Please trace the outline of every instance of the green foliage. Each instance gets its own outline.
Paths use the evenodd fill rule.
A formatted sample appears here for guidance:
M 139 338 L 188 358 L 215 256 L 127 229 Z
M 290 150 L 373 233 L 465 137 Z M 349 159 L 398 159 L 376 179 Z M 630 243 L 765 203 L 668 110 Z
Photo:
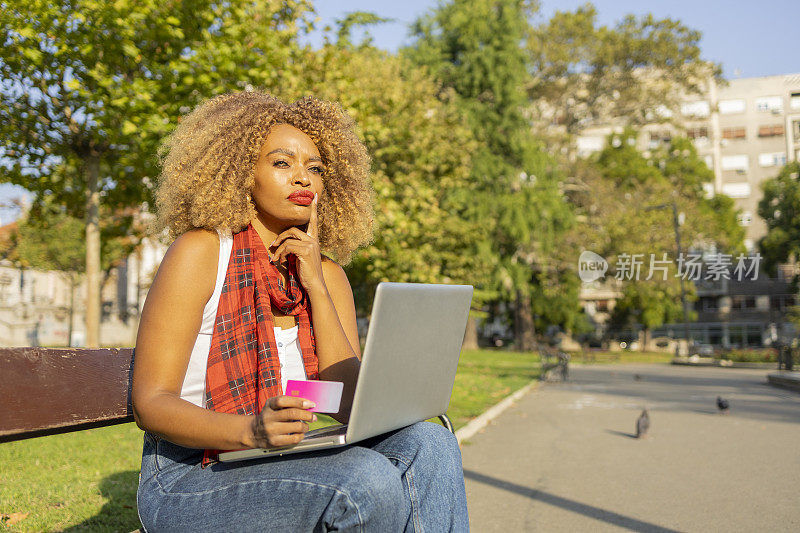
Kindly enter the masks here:
M 688 197 L 701 198 L 704 194 L 703 184 L 713 184 L 714 176 L 713 172 L 703 160 L 699 158 L 695 146 L 688 137 L 678 136 L 672 138 L 668 146 L 656 156 L 660 170 L 669 180 L 673 187 L 683 195 Z
M 336 45 L 340 48 L 344 48 L 352 46 L 351 36 L 353 28 L 358 26 L 362 27 L 379 24 L 392 21 L 392 19 L 381 17 L 371 12 L 357 11 L 349 13 L 343 18 L 336 21 L 338 25 Z M 372 37 L 368 32 L 360 46 L 367 47 L 372 44 Z
M 743 348 L 730 350 L 715 354 L 715 359 L 727 360 L 735 362 L 756 362 L 771 363 L 777 361 L 778 351 L 774 348 Z
M 745 230 L 737 221 L 738 210 L 730 197 L 717 193 L 707 199 L 703 186 L 713 184 L 713 171 L 700 159 L 692 142 L 687 137 L 674 137 L 668 145 L 654 154 L 653 161 L 670 184 L 685 218 L 682 232 L 685 236 L 684 245 L 699 248 L 714 248 L 721 252 L 734 255 L 745 252 L 744 244 Z
M 515 182 L 522 171 L 536 175 L 543 163 L 539 148 L 521 111 L 525 103 L 524 85 L 527 74 L 525 52 L 518 46 L 529 30 L 528 19 L 534 11 L 533 3 L 520 0 L 455 0 L 440 5 L 434 12 L 419 19 L 411 27 L 416 42 L 403 52 L 416 64 L 427 67 L 444 88 L 452 88 L 461 98 L 460 103 L 471 126 L 481 142 L 485 144 L 476 160 L 475 178 L 487 189 L 502 192 Z
M 762 186 L 763 196 L 758 205 L 758 214 L 765 220 L 767 227 L 767 233 L 759 242 L 760 252 L 764 258 L 765 265 L 772 273 L 778 263 L 789 261 L 793 257 L 796 261 L 800 256 L 800 163 L 793 162 L 784 166 L 775 178 L 764 182 Z
M 538 7 L 533 2 L 518 0 L 455 0 L 441 5 L 412 25 L 414 43 L 402 52 L 416 64 L 429 70 L 442 85 L 442 93 L 452 90 L 479 144 L 472 158 L 471 177 L 475 190 L 456 211 L 460 217 L 482 225 L 481 241 L 464 251 L 473 255 L 485 254 L 492 258 L 491 276 L 475 281 L 490 296 L 492 291 L 504 300 L 530 300 L 534 288 L 543 278 L 552 279 L 558 271 L 548 260 L 562 232 L 572 224 L 572 214 L 558 191 L 558 172 L 533 133 L 524 112 L 526 101 L 525 85 L 528 74 L 528 56 L 520 45 L 530 33 L 529 20 Z M 540 310 L 542 318 L 549 313 L 544 308 Z
M 605 149 L 600 152 L 597 157 L 597 166 L 604 177 L 623 190 L 637 184 L 653 187 L 663 184 L 664 178 L 662 174 L 652 161 L 645 158 L 636 146 L 637 135 L 633 129 L 626 129 L 623 133 L 610 135 Z
M 572 170 L 581 186 L 569 195 L 580 214 L 581 222 L 574 237 L 580 248 L 594 251 L 608 260 L 611 267 L 606 277 L 615 275 L 614 267 L 621 259 L 621 253 L 631 257 L 638 254 L 642 262 L 639 281 L 626 277 L 621 286 L 622 294 L 612 313 L 612 327 L 624 328 L 638 323 L 649 329 L 671 322 L 683 322 L 679 279 L 676 275 L 677 257 L 672 206 L 673 201 L 685 220 L 679 227 L 683 254 L 691 249 L 715 247 L 719 251 L 734 254 L 742 251 L 743 230 L 736 221 L 736 211 L 730 198 L 721 194 L 707 199 L 702 186 L 713 178 L 711 172 L 699 158 L 691 142 L 681 137 L 674 138 L 669 145 L 648 157 L 636 149 L 636 132 L 631 129 L 610 136 L 606 148 L 590 160 L 576 164 Z M 650 270 L 651 254 L 654 261 L 668 260 L 667 278 L 657 270 L 649 281 L 645 279 Z M 694 300 L 694 285 L 690 281 L 685 284 L 688 301 Z
M 299 19 L 308 8 L 307 2 L 258 2 L 156 1 L 108 3 L 84 0 L 67 4 L 33 1 L 1 12 L 0 35 L 4 43 L 0 56 L 0 75 L 8 87 L 0 97 L 0 121 L 5 161 L 13 166 L 5 178 L 66 206 L 74 216 L 83 217 L 85 181 L 83 166 L 88 157 L 101 158 L 101 194 L 104 205 L 127 206 L 149 201 L 156 171 L 155 145 L 169 132 L 180 112 L 199 100 L 230 89 L 244 79 L 267 86 L 281 77 L 277 67 L 290 57 Z
M 642 124 L 666 118 L 666 110 L 677 108 L 681 94 L 698 92 L 708 75 L 720 76 L 720 68 L 701 59 L 699 44 L 701 34 L 672 19 L 657 19 L 651 13 L 637 18 L 630 14 L 612 27 L 598 25 L 596 8 L 589 2 L 572 12 L 559 11 L 532 31 L 527 45 L 533 64 L 533 75 L 528 87 L 531 101 L 547 104 L 539 111 L 563 125 L 571 135 L 595 120 L 606 121 L 611 117 L 623 119 L 629 124 Z
M 115 214 L 128 207 L 139 209 L 151 203 L 157 167 L 156 147 L 184 112 L 200 100 L 251 83 L 265 85 L 292 78 L 292 59 L 297 50 L 296 35 L 306 26 L 303 18 L 310 5 L 304 0 L 281 2 L 270 0 L 235 0 L 226 2 L 157 0 L 104 2 L 81 0 L 65 3 L 35 0 L 0 9 L 0 75 L 4 88 L 0 93 L 0 160 L 7 169 L 0 178 L 22 186 L 34 193 L 35 204 L 47 199 L 66 208 L 67 214 L 86 220 L 88 289 L 86 302 L 87 344 L 96 346 L 99 342 L 101 244 L 98 235 L 101 205 Z M 115 233 L 139 240 L 144 236 L 131 226 L 113 228 Z M 132 223 L 134 216 L 117 217 L 116 223 Z
M 86 0 L 67 4 L 31 1 L 12 9 L 3 9 L 0 18 L 0 37 L 4 43 L 0 57 L 0 74 L 8 89 L 0 93 L 0 132 L 4 162 L 9 168 L 2 178 L 34 192 L 36 202 L 48 199 L 67 208 L 68 213 L 79 218 L 86 217 L 87 161 L 99 159 L 100 181 L 98 187 L 102 205 L 116 208 L 150 203 L 157 170 L 156 146 L 174 125 L 178 116 L 202 99 L 252 83 L 270 86 L 291 73 L 284 68 L 298 48 L 294 43 L 310 4 L 304 2 L 243 1 L 216 3 L 199 0 L 180 2 L 98 2 Z
M 645 329 L 650 330 L 666 323 L 683 323 L 683 311 L 681 301 L 679 284 L 672 279 L 663 280 L 654 278 L 650 280 L 644 280 L 644 275 L 640 281 L 631 280 L 623 285 L 622 296 L 617 300 L 611 315 L 611 321 L 614 328 L 621 329 L 632 326 L 637 323 L 642 325 Z M 697 315 L 689 309 L 688 321 L 693 320 Z M 675 273 L 673 268 L 668 274 L 673 277 Z
M 72 273 L 82 273 L 85 269 L 85 249 L 84 222 L 51 208 L 49 213 L 38 218 L 28 217 L 18 222 L 18 228 L 16 236 L 17 246 L 17 252 L 21 265 L 40 270 L 53 270 Z
M 438 88 L 431 78 L 402 58 L 363 44 L 356 48 L 338 43 L 308 54 L 303 65 L 304 82 L 285 96 L 291 99 L 310 92 L 321 98 L 336 100 L 354 117 L 372 159 L 372 175 L 377 203 L 375 240 L 372 245 L 357 252 L 348 268 L 348 274 L 356 292 L 356 301 L 368 306 L 375 286 L 379 281 L 470 283 L 486 269 L 485 256 L 465 254 L 463 249 L 479 238 L 480 228 L 475 222 L 458 217 L 455 211 L 464 198 L 468 198 L 472 187 L 469 177 L 471 154 L 477 147 L 472 131 L 466 126 L 452 98 L 437 98 Z

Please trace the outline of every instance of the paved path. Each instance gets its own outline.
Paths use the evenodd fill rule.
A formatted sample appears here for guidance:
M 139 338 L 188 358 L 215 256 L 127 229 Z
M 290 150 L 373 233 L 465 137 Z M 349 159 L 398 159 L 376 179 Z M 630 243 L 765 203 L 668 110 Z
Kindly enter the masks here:
M 800 531 L 800 394 L 767 386 L 764 370 L 677 367 L 665 365 L 574 365 L 568 383 L 544 385 L 525 396 L 462 446 L 471 527 L 474 532 L 511 531 Z M 650 411 L 651 427 L 648 439 L 633 439 L 636 419 L 645 405 Z M 715 399 L 718 394 L 731 401 L 728 415 L 717 414 Z

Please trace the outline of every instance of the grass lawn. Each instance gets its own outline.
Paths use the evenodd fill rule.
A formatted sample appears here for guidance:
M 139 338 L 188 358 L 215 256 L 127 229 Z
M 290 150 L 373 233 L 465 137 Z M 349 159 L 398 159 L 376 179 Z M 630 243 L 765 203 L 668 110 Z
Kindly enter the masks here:
M 0 444 L 0 531 L 119 531 L 130 532 L 140 527 L 136 510 L 136 492 L 140 464 L 143 432 L 132 423 L 102 428 Z M 457 428 L 539 376 L 539 355 L 501 351 L 478 350 L 462 352 L 448 414 Z M 321 417 L 312 427 L 326 425 L 333 420 Z

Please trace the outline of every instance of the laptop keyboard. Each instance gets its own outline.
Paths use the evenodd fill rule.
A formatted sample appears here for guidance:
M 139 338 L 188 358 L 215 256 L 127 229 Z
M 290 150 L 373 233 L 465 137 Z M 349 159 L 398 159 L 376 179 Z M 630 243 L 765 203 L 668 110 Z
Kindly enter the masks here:
M 342 434 L 345 434 L 347 429 L 347 425 L 335 425 L 316 429 L 306 432 L 304 440 L 310 438 L 322 436 L 330 436 Z

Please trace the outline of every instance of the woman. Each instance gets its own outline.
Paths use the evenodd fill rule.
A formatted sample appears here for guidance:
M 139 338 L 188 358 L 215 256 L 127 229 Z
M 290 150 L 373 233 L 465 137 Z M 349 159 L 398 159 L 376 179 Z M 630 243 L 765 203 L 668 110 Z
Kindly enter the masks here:
M 335 104 L 308 97 L 289 105 L 264 93 L 244 92 L 213 98 L 185 117 L 164 146 L 163 169 L 157 193 L 158 228 L 168 228 L 174 240 L 162 262 L 145 302 L 137 338 L 132 397 L 137 423 L 145 432 L 138 500 L 139 515 L 145 530 L 286 531 L 461 531 L 469 529 L 460 452 L 454 436 L 440 426 L 425 421 L 344 448 L 235 463 L 217 463 L 217 450 L 290 445 L 301 441 L 314 417 L 308 401 L 283 395 L 286 379 L 319 379 L 344 382 L 341 410 L 332 417 L 346 424 L 361 360 L 352 291 L 342 267 L 321 251 L 345 263 L 355 249 L 371 238 L 372 202 L 367 151 L 355 134 L 353 121 Z

